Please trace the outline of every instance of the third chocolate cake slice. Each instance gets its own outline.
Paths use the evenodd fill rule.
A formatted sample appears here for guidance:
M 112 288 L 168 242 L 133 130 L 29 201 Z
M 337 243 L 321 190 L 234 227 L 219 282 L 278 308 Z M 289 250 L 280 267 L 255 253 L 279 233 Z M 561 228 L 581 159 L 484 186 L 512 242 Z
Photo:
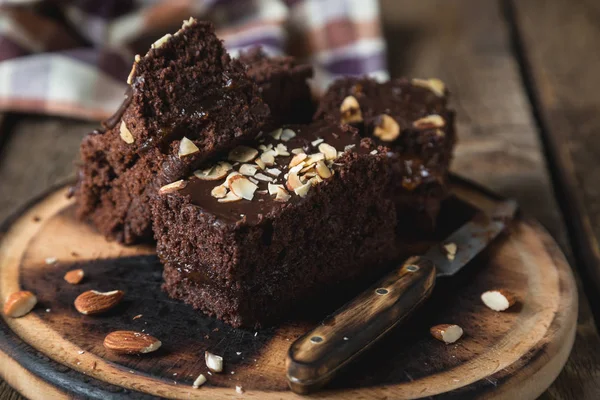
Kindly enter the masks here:
M 333 83 L 321 99 L 315 118 L 349 124 L 358 128 L 363 136 L 370 137 L 380 144 L 384 144 L 392 150 L 394 161 L 394 174 L 393 185 L 399 213 L 403 220 L 412 219 L 414 223 L 407 225 L 413 233 L 416 227 L 425 232 L 433 229 L 441 201 L 446 197 L 448 190 L 448 173 L 453 149 L 456 139 L 454 125 L 454 111 L 448 108 L 448 92 L 443 82 L 437 79 L 396 79 L 381 83 L 369 78 L 343 78 Z

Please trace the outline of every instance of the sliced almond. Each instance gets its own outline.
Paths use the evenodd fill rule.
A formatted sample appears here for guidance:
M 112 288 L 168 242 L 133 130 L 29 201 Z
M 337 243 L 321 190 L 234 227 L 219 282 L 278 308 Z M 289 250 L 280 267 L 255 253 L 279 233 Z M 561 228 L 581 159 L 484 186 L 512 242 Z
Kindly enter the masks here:
M 316 170 L 318 174 L 321 178 L 326 179 L 332 176 L 332 172 L 325 164 L 322 160 L 317 162 L 316 166 Z
M 229 187 L 232 192 L 239 197 L 243 198 L 247 200 L 252 200 L 254 196 L 254 192 L 258 189 L 258 186 L 252 182 L 242 175 L 232 177 L 229 183 Z
M 325 155 L 322 153 L 315 153 L 310 155 L 309 155 L 307 159 L 305 161 L 306 165 L 314 164 L 321 160 L 323 160 L 325 159 Z
M 333 160 L 337 158 L 337 150 L 332 146 L 326 143 L 321 143 L 318 147 L 319 151 L 324 154 L 326 160 Z
M 303 184 L 299 177 L 296 173 L 289 173 L 286 184 L 287 189 L 291 191 L 295 191 L 295 189 L 302 186 Z
M 311 144 L 314 148 L 315 147 L 324 142 L 324 139 L 320 138 L 317 139 L 311 142 Z
M 230 191 L 222 198 L 220 198 L 219 197 L 218 202 L 223 203 L 227 203 L 234 202 L 242 200 L 243 199 Z
M 171 34 L 166 34 L 154 42 L 151 46 L 152 49 L 157 49 L 163 46 L 172 36 Z
M 441 115 L 433 114 L 419 119 L 413 122 L 413 127 L 423 130 L 428 129 L 432 129 L 441 128 L 445 126 L 445 121 Z
M 311 165 L 307 167 L 306 166 L 305 162 L 300 162 L 300 163 L 293 167 L 289 169 L 288 175 L 289 173 L 293 173 L 297 174 L 303 170 L 307 168 L 311 168 L 313 166 Z M 287 180 L 287 175 L 286 178 Z
M 390 142 L 396 140 L 400 134 L 400 127 L 396 120 L 386 114 L 383 114 L 379 116 L 374 129 L 374 135 L 383 141 Z
M 249 162 L 255 159 L 258 154 L 258 150 L 251 147 L 245 146 L 239 146 L 230 151 L 228 158 L 230 161 L 239 162 Z
M 4 306 L 3 311 L 6 316 L 14 318 L 18 318 L 23 316 L 27 314 L 34 308 L 37 303 L 37 298 L 32 292 L 28 291 L 18 291 L 9 295 L 6 300 Z
M 463 329 L 459 326 L 454 324 L 441 324 L 430 328 L 430 332 L 432 336 L 438 340 L 443 342 L 447 344 L 450 344 L 455 342 L 462 337 L 463 333 Z
M 303 161 L 308 157 L 305 153 L 301 153 L 297 154 L 291 159 L 289 164 L 288 167 L 291 168 L 299 164 Z
M 445 96 L 445 84 L 441 80 L 436 78 L 426 79 L 420 79 L 416 78 L 412 80 L 412 84 L 415 86 L 423 87 L 428 89 L 432 91 L 436 96 L 441 97 Z
M 69 283 L 75 285 L 79 284 L 83 279 L 84 277 L 84 271 L 81 269 L 76 269 L 74 270 L 68 271 L 64 276 L 64 280 Z
M 218 199 L 224 198 L 227 194 L 228 193 L 228 189 L 224 186 L 222 185 L 221 185 L 214 187 L 211 191 L 211 196 Z
M 481 299 L 486 306 L 491 309 L 495 311 L 504 311 L 511 307 L 511 306 L 515 304 L 516 300 L 515 296 L 509 291 L 505 289 L 498 289 L 484 292 L 481 296 Z
M 291 153 L 296 155 L 298 154 L 305 153 L 304 149 L 300 148 L 295 148 L 291 150 Z
M 267 150 L 267 151 L 261 154 L 260 159 L 266 167 L 267 166 L 272 166 L 275 162 L 275 158 L 276 152 L 272 150 Z
M 275 148 L 276 156 L 288 156 L 291 154 L 288 152 L 287 145 L 286 147 L 283 143 L 279 143 Z
M 197 153 L 200 151 L 198 147 L 189 139 L 187 137 L 183 137 L 180 142 L 178 153 L 178 156 L 180 159 L 185 156 Z
M 311 182 L 307 182 L 307 183 L 301 186 L 296 188 L 294 191 L 297 195 L 303 198 L 307 195 L 309 191 L 312 186 L 312 184 Z
M 272 195 L 276 194 L 280 187 L 281 188 L 283 189 L 283 186 L 279 184 L 276 184 L 268 183 L 268 192 L 271 196 Z
M 192 387 L 196 389 L 203 385 L 203 384 L 207 382 L 207 381 L 206 377 L 202 374 L 200 374 L 195 380 L 192 385 Z
M 288 202 L 291 197 L 291 196 L 283 187 L 279 187 L 281 188 L 278 188 L 276 194 L 275 201 L 282 202 Z
M 268 176 L 261 173 L 258 173 L 254 175 L 254 179 L 255 178 L 260 181 L 267 182 L 272 182 L 273 180 L 273 178 Z
M 296 137 L 296 132 L 291 129 L 286 128 L 285 130 L 284 128 L 280 138 L 282 141 L 286 142 L 290 140 L 295 137 Z
M 280 175 L 282 172 L 280 169 L 276 168 L 269 168 L 264 171 L 268 174 L 276 177 Z
M 239 169 L 239 171 L 242 175 L 251 176 L 255 175 L 257 171 L 257 166 L 252 164 L 242 164 Z
M 107 335 L 104 340 L 104 347 L 118 354 L 143 354 L 153 352 L 160 348 L 162 344 L 161 341 L 152 336 L 145 333 L 130 331 L 114 331 Z
M 363 121 L 363 119 L 359 103 L 354 96 L 347 96 L 343 101 L 340 107 L 341 117 L 341 122 L 347 124 L 354 123 L 358 123 Z
M 322 178 L 318 175 L 314 175 L 309 181 L 313 187 L 322 182 L 323 182 L 323 178 Z
M 211 371 L 217 373 L 219 373 L 223 371 L 223 358 L 220 356 L 214 354 L 207 351 L 205 351 L 205 359 L 206 365 L 209 369 Z
M 451 242 L 450 242 L 443 245 L 444 250 L 446 254 L 446 256 L 449 261 L 453 261 L 454 260 L 457 253 L 458 248 L 456 244 Z
M 132 66 L 132 68 L 129 75 L 128 76 L 127 80 L 127 84 L 130 85 L 133 83 L 133 78 L 134 78 L 137 67 L 137 63 L 141 60 L 140 55 L 135 55 L 134 62 Z
M 344 152 L 350 151 L 351 150 L 355 148 L 357 146 L 354 144 L 349 144 L 351 145 L 346 145 L 344 148 Z
M 122 140 L 128 144 L 130 144 L 134 143 L 134 138 L 132 134 L 126 125 L 125 121 L 121 121 L 120 130 L 120 136 Z
M 283 130 L 282 128 L 278 128 L 268 134 L 276 140 L 280 140 L 281 136 L 282 136 Z
M 159 194 L 166 194 L 175 192 L 180 190 L 186 187 L 188 181 L 180 180 L 163 186 L 159 189 Z
M 120 290 L 116 290 L 107 292 L 101 292 L 94 290 L 90 290 L 81 294 L 76 298 L 74 303 L 75 307 L 81 314 L 88 315 L 93 315 L 106 312 L 115 307 L 122 299 L 124 295 L 124 292 Z
M 258 165 L 261 170 L 264 170 L 266 168 L 266 164 L 259 158 L 258 158 L 254 160 L 257 165 Z
M 202 170 L 197 170 L 193 173 L 198 179 L 211 181 L 215 180 L 219 180 L 225 177 L 233 167 L 230 163 L 224 162 L 220 162 L 215 165 L 206 169 Z

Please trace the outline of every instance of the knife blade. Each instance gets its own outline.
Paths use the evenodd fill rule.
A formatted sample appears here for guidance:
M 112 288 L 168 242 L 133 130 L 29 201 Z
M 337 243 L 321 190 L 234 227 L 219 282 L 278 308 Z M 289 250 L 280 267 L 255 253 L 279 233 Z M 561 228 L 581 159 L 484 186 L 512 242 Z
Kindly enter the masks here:
M 435 245 L 423 255 L 410 257 L 390 273 L 328 317 L 318 326 L 298 339 L 290 346 L 286 360 L 287 379 L 291 390 L 300 394 L 306 394 L 319 389 L 333 378 L 336 374 L 387 333 L 403 321 L 428 299 L 434 287 L 436 278 L 454 275 L 494 240 L 505 228 L 516 212 L 517 204 L 512 199 L 499 202 L 490 212 L 478 211 L 472 219 L 452 233 L 439 245 Z

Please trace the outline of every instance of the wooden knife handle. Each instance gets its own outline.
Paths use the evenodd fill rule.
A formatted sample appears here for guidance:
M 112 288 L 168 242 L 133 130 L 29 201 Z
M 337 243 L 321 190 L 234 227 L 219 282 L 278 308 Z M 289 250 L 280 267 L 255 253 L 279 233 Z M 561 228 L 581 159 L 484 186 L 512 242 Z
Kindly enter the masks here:
M 324 320 L 318 327 L 299 338 L 290 347 L 286 361 L 287 377 L 290 388 L 296 393 L 305 394 L 318 389 L 333 378 L 336 373 L 409 315 L 430 296 L 435 283 L 436 269 L 432 261 L 419 257 L 411 257 L 395 270 Z

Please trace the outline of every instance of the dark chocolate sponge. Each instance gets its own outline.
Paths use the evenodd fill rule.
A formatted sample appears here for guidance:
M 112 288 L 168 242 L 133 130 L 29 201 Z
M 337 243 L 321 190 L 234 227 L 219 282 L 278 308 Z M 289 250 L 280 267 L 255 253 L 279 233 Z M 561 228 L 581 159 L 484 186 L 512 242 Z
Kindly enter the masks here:
M 240 54 L 239 60 L 246 66 L 248 76 L 253 79 L 259 88 L 263 101 L 270 107 L 272 122 L 274 126 L 283 124 L 302 123 L 309 122 L 314 112 L 314 106 L 311 93 L 307 80 L 312 77 L 314 72 L 312 66 L 299 63 L 293 57 L 283 56 L 269 57 L 259 48 L 255 48 Z

